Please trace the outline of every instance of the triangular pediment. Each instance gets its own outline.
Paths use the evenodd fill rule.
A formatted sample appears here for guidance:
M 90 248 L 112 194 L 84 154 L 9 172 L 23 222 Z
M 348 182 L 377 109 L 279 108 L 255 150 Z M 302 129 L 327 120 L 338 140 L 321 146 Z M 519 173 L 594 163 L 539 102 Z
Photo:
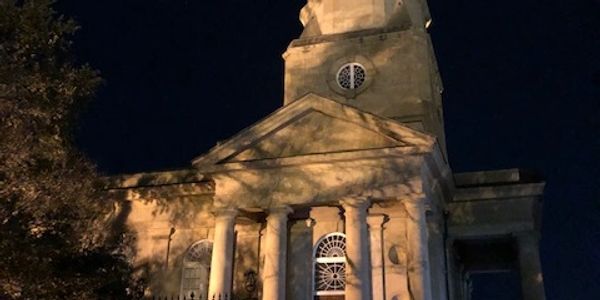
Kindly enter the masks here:
M 434 142 L 434 138 L 426 134 L 415 131 L 406 127 L 395 121 L 380 117 L 357 109 L 313 94 L 310 94 L 276 111 L 264 119 L 242 131 L 225 142 L 218 145 L 205 154 L 195 159 L 192 164 L 197 167 L 218 164 L 255 161 L 259 160 L 294 157 L 308 155 L 404 147 L 424 147 L 431 146 Z
M 403 144 L 372 130 L 367 129 L 355 123 L 333 117 L 316 110 L 310 110 L 295 118 L 284 127 L 266 135 L 250 147 L 226 160 L 230 162 L 235 162 L 271 158 L 289 157 L 310 154 L 325 153 L 393 147 Z

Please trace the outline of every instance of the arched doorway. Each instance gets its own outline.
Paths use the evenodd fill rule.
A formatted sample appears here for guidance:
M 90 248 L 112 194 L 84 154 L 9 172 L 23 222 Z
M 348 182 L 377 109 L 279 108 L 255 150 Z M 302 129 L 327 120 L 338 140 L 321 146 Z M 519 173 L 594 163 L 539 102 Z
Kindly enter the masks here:
M 317 300 L 340 300 L 344 299 L 345 288 L 346 246 L 346 239 L 344 233 L 336 232 L 323 236 L 316 244 L 313 251 L 313 298 Z
M 183 260 L 180 295 L 190 299 L 191 294 L 194 293 L 194 299 L 207 299 L 208 287 L 210 271 L 210 267 L 212 254 L 212 242 L 208 240 L 202 240 L 193 244 L 187 251 Z

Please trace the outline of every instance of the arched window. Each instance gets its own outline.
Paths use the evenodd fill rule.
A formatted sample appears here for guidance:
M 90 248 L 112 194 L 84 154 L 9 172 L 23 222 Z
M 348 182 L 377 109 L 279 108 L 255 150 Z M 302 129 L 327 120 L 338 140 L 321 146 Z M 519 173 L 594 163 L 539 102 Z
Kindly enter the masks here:
M 313 293 L 316 299 L 329 296 L 343 296 L 345 288 L 346 243 L 346 239 L 343 233 L 336 232 L 325 235 L 315 244 L 313 259 Z
M 181 286 L 181 295 L 190 298 L 191 294 L 194 293 L 194 299 L 207 299 L 208 288 L 212 250 L 212 242 L 207 240 L 202 240 L 193 244 L 187 251 L 184 257 L 183 262 Z

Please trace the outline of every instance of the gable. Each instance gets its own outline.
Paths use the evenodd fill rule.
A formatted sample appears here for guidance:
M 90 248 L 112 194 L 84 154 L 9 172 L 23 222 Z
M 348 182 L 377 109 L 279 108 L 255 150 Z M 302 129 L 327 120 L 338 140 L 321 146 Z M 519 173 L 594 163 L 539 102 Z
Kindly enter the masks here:
M 430 148 L 435 142 L 435 138 L 426 134 L 411 129 L 395 121 L 362 111 L 356 108 L 312 94 L 308 94 L 302 98 L 281 108 L 257 123 L 241 131 L 233 137 L 218 145 L 205 154 L 194 159 L 192 163 L 196 168 L 205 166 L 229 163 L 235 163 L 267 159 L 284 158 L 316 154 L 354 152 L 365 150 L 388 148 L 416 148 L 421 149 Z
M 333 117 L 312 109 L 290 121 L 287 125 L 266 135 L 243 151 L 234 154 L 224 161 L 231 162 L 237 162 L 273 158 L 280 158 L 312 154 L 350 151 L 394 147 L 403 144 L 375 131 L 367 129 L 355 123 Z

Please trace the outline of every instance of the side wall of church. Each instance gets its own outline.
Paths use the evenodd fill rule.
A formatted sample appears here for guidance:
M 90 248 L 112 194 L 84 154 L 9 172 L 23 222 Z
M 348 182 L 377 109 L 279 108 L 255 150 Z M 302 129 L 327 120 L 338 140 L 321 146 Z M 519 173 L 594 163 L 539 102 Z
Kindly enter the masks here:
M 174 198 L 166 202 L 140 199 L 130 200 L 124 210 L 129 211 L 125 223 L 127 232 L 133 240 L 133 248 L 134 266 L 139 276 L 146 281 L 148 295 L 175 295 L 180 292 L 181 284 L 183 258 L 190 246 L 201 240 L 213 240 L 214 218 L 211 213 L 213 200 L 209 197 Z
M 384 291 L 385 299 L 409 299 L 408 276 L 408 258 L 409 249 L 408 249 L 406 225 L 407 219 L 407 214 L 402 205 L 397 204 L 392 206 L 384 207 L 376 205 L 370 209 L 370 214 L 380 214 L 386 217 L 383 225 L 381 253 L 382 257 L 384 276 Z
M 238 221 L 235 227 L 235 233 L 236 239 L 234 257 L 233 284 L 233 295 L 238 299 L 260 299 L 259 295 L 262 287 L 259 273 L 262 268 L 261 262 L 265 260 L 259 260 L 262 247 L 264 247 L 264 240 L 262 232 L 264 228 L 264 224 L 242 219 Z

